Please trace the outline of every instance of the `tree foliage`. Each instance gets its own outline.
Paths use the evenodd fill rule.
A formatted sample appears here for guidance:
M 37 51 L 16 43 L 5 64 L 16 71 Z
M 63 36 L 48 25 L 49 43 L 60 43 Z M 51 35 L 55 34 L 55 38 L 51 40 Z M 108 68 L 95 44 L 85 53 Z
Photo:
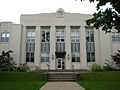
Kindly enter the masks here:
M 13 59 L 10 54 L 10 53 L 14 52 L 12 51 L 11 50 L 6 52 L 4 51 L 3 50 L 0 56 L 0 71 L 8 71 L 14 69 L 15 62 L 14 64 Z
M 92 25 L 97 29 L 99 29 L 99 27 L 102 27 L 102 30 L 107 32 L 111 32 L 111 29 L 115 29 L 119 31 L 117 32 L 120 32 L 120 14 L 119 16 L 120 12 L 120 0 L 90 0 L 88 1 L 93 2 L 97 1 L 98 2 L 96 7 L 97 11 L 97 12 L 93 14 L 93 18 L 86 20 L 86 24 L 88 25 Z M 109 4 L 113 7 L 111 7 L 105 8 L 107 9 L 103 11 L 103 10 L 99 7 L 104 6 L 108 3 L 111 3 Z M 84 1 L 86 0 L 82 0 L 80 1 Z

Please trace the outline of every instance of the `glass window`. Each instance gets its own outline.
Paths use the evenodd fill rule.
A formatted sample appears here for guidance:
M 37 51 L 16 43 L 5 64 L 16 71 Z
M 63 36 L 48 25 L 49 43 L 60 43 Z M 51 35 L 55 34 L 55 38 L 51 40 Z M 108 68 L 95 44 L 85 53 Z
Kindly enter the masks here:
M 4 43 L 9 42 L 10 33 L 8 32 L 3 32 L 1 36 L 1 42 L 3 42 Z
M 34 62 L 34 58 L 35 44 L 35 30 L 33 29 L 28 29 L 27 32 L 27 37 L 26 50 L 26 62 Z
M 80 42 L 79 38 L 80 38 L 79 34 L 79 30 L 78 30 L 74 29 L 76 30 L 71 30 L 71 46 L 72 58 L 72 62 L 80 62 Z
M 95 49 L 94 36 L 94 31 L 92 30 L 86 30 L 86 48 L 87 58 L 87 62 L 95 62 Z
M 41 45 L 41 62 L 49 62 L 49 58 L 50 48 L 50 32 L 47 28 L 47 30 L 42 30 L 42 34 Z
M 112 32 L 112 41 L 115 42 L 120 42 L 120 33 L 114 32 Z
M 64 30 L 57 30 L 56 33 L 56 51 L 59 52 L 64 52 L 65 50 L 65 41 L 64 34 Z

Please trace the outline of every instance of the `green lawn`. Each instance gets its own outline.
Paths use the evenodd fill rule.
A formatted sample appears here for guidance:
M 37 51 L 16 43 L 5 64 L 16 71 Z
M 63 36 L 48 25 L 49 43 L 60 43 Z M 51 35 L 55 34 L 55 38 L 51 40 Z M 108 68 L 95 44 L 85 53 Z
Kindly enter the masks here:
M 41 77 L 42 77 L 42 74 L 38 72 L 0 72 L 0 90 L 39 90 L 39 88 L 43 86 L 45 84 L 45 80 L 44 82 Z
M 83 73 L 81 74 L 82 80 L 78 81 L 79 84 L 83 86 L 86 90 L 120 90 L 120 72 L 96 72 L 92 73 Z

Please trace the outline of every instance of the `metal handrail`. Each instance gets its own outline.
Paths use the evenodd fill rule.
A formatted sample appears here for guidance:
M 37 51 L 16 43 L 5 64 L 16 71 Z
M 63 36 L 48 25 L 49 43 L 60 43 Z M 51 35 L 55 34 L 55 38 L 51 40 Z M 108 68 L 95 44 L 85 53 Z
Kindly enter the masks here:
M 48 78 L 49 70 L 49 64 L 47 64 L 48 69 L 47 70 L 47 80 L 48 82 Z
M 72 65 L 72 67 L 74 74 L 75 82 L 76 80 L 76 75 L 74 67 L 74 65 Z

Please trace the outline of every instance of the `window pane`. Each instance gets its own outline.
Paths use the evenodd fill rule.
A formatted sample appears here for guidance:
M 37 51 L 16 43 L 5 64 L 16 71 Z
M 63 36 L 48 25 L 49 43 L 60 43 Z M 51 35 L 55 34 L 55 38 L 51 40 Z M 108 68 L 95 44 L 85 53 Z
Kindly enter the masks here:
M 7 36 L 5 39 L 5 42 L 8 42 L 9 40 L 9 38 Z
M 60 42 L 60 39 L 57 39 L 57 42 Z
M 32 37 L 35 37 L 35 33 L 34 30 L 31 34 Z
M 76 57 L 76 62 L 80 62 L 80 57 Z
M 41 57 L 41 62 L 45 62 L 45 57 Z
M 2 34 L 3 39 L 6 35 L 5 33 L 2 33 Z
M 95 62 L 95 53 L 93 51 L 91 54 L 92 62 Z
M 46 42 L 49 42 L 50 40 L 50 32 L 48 30 L 46 33 Z
M 75 62 L 75 57 L 72 57 L 72 62 Z
M 35 43 L 31 43 L 31 52 L 34 52 L 35 50 Z
M 74 49 L 74 43 L 71 43 L 71 52 L 72 52 L 76 51 Z
M 90 62 L 90 54 L 91 53 L 87 52 L 87 62 Z
M 95 47 L 94 43 L 91 43 L 91 51 L 94 52 L 95 51 Z
M 50 43 L 46 43 L 46 52 L 50 52 Z
M 46 57 L 46 62 L 49 62 L 49 57 Z
M 94 35 L 92 31 L 91 34 L 91 42 L 94 42 Z
M 42 31 L 42 42 L 45 42 L 45 31 Z
M 26 53 L 26 62 L 29 62 L 30 53 Z
M 31 37 L 31 32 L 29 30 L 27 33 L 28 38 L 29 37 Z
M 112 41 L 115 42 L 119 42 L 120 40 L 120 33 L 114 32 L 112 32 Z
M 5 42 L 5 38 L 1 38 L 1 42 Z
M 31 38 L 31 42 L 35 42 L 35 38 Z
M 10 37 L 10 34 L 8 33 L 7 32 L 6 37 Z

